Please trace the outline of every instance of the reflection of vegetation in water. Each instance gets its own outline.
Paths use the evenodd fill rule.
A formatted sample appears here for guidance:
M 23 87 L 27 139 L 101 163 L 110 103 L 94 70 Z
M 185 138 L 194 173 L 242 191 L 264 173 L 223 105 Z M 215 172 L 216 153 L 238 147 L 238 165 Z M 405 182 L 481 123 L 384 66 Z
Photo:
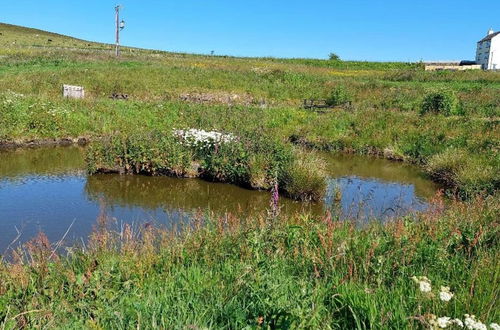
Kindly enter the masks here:
M 12 178 L 31 175 L 56 175 L 68 173 L 74 173 L 85 169 L 85 164 L 83 154 L 85 149 L 77 147 L 43 147 L 35 148 L 23 149 L 0 151 L 0 178 Z
M 325 208 L 344 218 L 348 215 L 354 216 L 361 212 L 368 213 L 373 215 L 382 214 L 386 208 L 407 210 L 415 202 L 418 210 L 422 207 L 421 203 L 434 195 L 437 186 L 425 179 L 414 166 L 369 157 L 326 153 L 321 153 L 319 158 L 324 160 L 327 174 L 333 177 L 324 202 L 311 204 L 297 203 L 285 198 L 279 199 L 283 214 L 291 214 L 301 211 L 323 214 Z M 117 205 L 127 207 L 138 207 L 151 210 L 162 209 L 166 211 L 208 209 L 219 214 L 228 213 L 250 215 L 265 212 L 269 205 L 269 193 L 244 189 L 232 185 L 212 183 L 191 179 L 177 179 L 162 177 L 104 175 L 96 175 L 87 178 L 85 189 L 90 198 L 97 201 L 102 197 L 110 205 Z M 46 147 L 5 152 L 1 153 L 3 160 L 0 164 L 0 176 L 4 179 L 19 178 L 32 175 L 55 175 L 79 171 L 85 166 L 82 157 L 83 149 L 76 147 Z M 351 189 L 354 183 L 348 184 L 343 178 L 357 176 L 356 185 L 360 185 L 359 189 Z M 375 189 L 371 194 L 366 189 Z
M 326 153 L 322 153 L 322 157 L 326 160 L 328 174 L 333 178 L 354 176 L 366 179 L 376 179 L 383 182 L 390 183 L 400 183 L 414 186 L 416 197 L 427 199 L 434 196 L 439 187 L 430 180 L 426 178 L 424 174 L 415 167 L 402 162 L 394 162 L 374 157 L 366 156 Z
M 210 183 L 196 179 L 177 179 L 166 177 L 132 176 L 111 175 L 95 175 L 88 178 L 85 189 L 89 197 L 94 200 L 103 199 L 107 204 L 131 207 L 139 207 L 151 210 L 162 208 L 169 212 L 177 210 L 192 211 L 199 209 L 209 209 L 217 214 L 222 214 L 229 212 L 234 214 L 251 215 L 264 213 L 269 206 L 270 194 L 266 192 L 247 190 L 230 184 Z M 326 209 L 343 219 L 356 219 L 363 221 L 376 217 L 382 219 L 425 209 L 427 204 L 424 199 L 416 195 L 413 185 L 382 182 L 377 180 L 351 177 L 331 180 L 325 199 L 320 203 L 298 203 L 286 198 L 280 198 L 280 206 L 283 214 L 290 215 L 300 212 L 310 212 L 315 215 L 322 215 Z
M 163 208 L 170 211 L 176 209 L 190 211 L 201 209 L 209 209 L 217 214 L 222 214 L 229 212 L 234 214 L 253 215 L 265 212 L 269 206 L 270 194 L 266 192 L 249 190 L 228 184 L 211 183 L 196 179 L 180 179 L 165 177 L 110 175 L 97 175 L 89 176 L 85 187 L 85 191 L 91 199 L 96 200 L 103 198 L 106 203 L 124 206 L 137 206 L 148 209 Z M 309 204 L 300 203 L 287 199 L 282 198 L 280 202 L 284 213 L 292 214 L 301 211 L 310 211 L 317 214 L 321 213 L 323 208 L 321 203 Z

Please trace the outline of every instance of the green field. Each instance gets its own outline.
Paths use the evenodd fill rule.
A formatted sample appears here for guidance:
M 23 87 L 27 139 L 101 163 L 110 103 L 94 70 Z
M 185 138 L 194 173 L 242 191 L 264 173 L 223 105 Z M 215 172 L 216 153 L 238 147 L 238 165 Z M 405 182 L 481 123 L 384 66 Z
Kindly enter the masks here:
M 417 164 L 445 188 L 447 207 L 423 214 L 417 219 L 403 218 L 390 224 L 356 228 L 327 217 L 315 220 L 303 214 L 293 218 L 232 219 L 229 226 L 220 225 L 221 219 L 211 219 L 205 227 L 196 228 L 179 235 L 155 229 L 128 229 L 130 233 L 117 233 L 101 225 L 91 239 L 94 244 L 83 250 L 74 248 L 67 256 L 54 256 L 42 237 L 15 256 L 14 261 L 0 263 L 0 327 L 117 328 L 141 327 L 198 328 L 429 328 L 430 314 L 463 318 L 463 314 L 474 314 L 483 322 L 500 322 L 499 254 L 500 120 L 500 73 L 479 71 L 451 72 L 425 72 L 421 63 L 378 63 L 304 59 L 244 58 L 182 54 L 124 47 L 120 58 L 113 57 L 113 46 L 100 44 L 0 23 L 0 145 L 83 137 L 93 142 L 88 158 L 90 172 L 101 166 L 146 166 L 149 171 L 185 174 L 192 161 L 203 161 L 211 178 L 267 190 L 276 178 L 284 192 L 297 199 L 311 199 L 321 187 L 321 164 L 308 153 L 314 149 L 373 155 Z M 214 130 L 241 137 L 239 147 L 221 151 L 219 158 L 194 150 L 178 148 L 168 139 L 174 129 Z M 321 112 L 302 109 L 302 100 L 312 98 L 352 103 Z M 61 98 L 63 84 L 85 86 L 86 98 L 80 101 Z M 425 276 L 432 280 L 433 293 L 423 295 L 410 277 Z M 450 286 L 456 296 L 445 304 L 437 296 L 440 286 Z M 129 100 L 110 99 L 113 93 L 129 94 Z

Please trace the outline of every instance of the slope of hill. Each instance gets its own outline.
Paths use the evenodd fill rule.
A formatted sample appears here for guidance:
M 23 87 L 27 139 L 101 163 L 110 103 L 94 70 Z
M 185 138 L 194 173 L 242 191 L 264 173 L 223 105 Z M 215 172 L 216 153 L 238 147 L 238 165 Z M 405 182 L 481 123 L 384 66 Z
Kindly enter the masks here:
M 45 31 L 37 29 L 8 24 L 0 22 L 0 47 L 55 47 L 76 48 L 89 49 L 87 48 L 110 49 L 112 45 L 93 42 L 83 40 L 55 33 Z

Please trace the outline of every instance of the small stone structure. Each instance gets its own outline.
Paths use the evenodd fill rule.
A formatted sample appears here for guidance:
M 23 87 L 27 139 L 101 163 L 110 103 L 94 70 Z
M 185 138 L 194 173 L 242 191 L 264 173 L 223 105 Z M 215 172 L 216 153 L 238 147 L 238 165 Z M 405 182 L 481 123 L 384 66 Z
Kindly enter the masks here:
M 79 86 L 63 85 L 63 97 L 68 98 L 79 99 L 83 99 L 85 96 L 85 91 L 83 87 Z

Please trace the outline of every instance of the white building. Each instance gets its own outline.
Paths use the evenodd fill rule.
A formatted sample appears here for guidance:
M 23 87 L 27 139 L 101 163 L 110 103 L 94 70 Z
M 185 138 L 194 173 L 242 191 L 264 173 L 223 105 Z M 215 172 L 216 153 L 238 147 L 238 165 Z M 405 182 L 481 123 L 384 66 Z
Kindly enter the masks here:
M 481 65 L 483 69 L 488 70 L 500 70 L 500 31 L 496 32 L 490 29 L 486 37 L 485 37 L 477 43 L 476 59 L 476 63 Z

